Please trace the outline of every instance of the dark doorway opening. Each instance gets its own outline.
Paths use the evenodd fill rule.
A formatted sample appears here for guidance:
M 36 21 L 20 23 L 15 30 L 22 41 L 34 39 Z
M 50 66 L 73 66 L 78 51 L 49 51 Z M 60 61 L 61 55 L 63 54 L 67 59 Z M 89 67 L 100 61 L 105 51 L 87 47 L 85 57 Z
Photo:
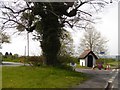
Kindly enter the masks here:
M 93 65 L 93 56 L 91 55 L 89 55 L 88 58 L 87 66 L 90 67 L 94 66 Z

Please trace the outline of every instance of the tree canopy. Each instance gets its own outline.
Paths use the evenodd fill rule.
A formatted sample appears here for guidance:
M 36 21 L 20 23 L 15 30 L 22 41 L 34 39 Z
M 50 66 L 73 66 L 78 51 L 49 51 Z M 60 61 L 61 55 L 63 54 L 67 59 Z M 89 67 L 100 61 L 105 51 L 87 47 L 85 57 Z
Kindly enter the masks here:
M 10 36 L 5 33 L 4 33 L 0 31 L 0 43 L 10 43 Z
M 63 33 L 60 39 L 61 44 L 60 51 L 60 55 L 63 56 L 68 55 L 69 56 L 73 56 L 74 52 L 74 49 L 73 40 L 70 33 L 68 31 L 64 30 L 62 30 L 62 34 Z
M 1 7 L 1 11 L 4 16 L 5 17 L 0 17 L 3 21 L 2 20 L 3 24 L 2 28 L 8 27 L 12 27 L 18 29 L 19 31 L 23 31 L 26 30 L 29 32 L 33 32 L 33 30 L 36 30 L 41 37 L 41 46 L 43 53 L 43 54 L 46 58 L 45 62 L 46 62 L 47 65 L 58 65 L 56 64 L 60 62 L 57 60 L 57 56 L 58 57 L 61 45 L 60 39 L 63 33 L 62 34 L 63 27 L 68 26 L 72 28 L 74 27 L 85 28 L 87 27 L 86 23 L 89 22 L 94 22 L 90 19 L 92 16 L 92 12 L 94 11 L 98 11 L 100 8 L 105 6 L 108 2 L 105 1 L 107 0 L 79 0 L 76 2 L 32 2 L 18 1 L 11 3 L 11 4 L 7 2 L 8 3 L 1 2 L 0 7 Z M 85 9 L 86 8 L 88 9 Z

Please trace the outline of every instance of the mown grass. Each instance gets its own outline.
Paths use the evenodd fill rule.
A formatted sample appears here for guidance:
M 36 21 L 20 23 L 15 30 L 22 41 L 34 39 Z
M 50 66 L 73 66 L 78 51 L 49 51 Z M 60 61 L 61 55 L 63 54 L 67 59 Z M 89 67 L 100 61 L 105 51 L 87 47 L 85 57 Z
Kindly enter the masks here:
M 0 90 L 2 87 L 2 66 L 0 66 Z
M 2 87 L 5 88 L 66 88 L 75 86 L 75 85 L 83 82 L 89 78 L 89 76 L 85 74 L 73 71 L 67 70 L 62 69 L 53 67 L 33 67 L 22 66 L 18 67 L 3 67 L 2 70 L 2 76 L 3 74 L 2 81 Z

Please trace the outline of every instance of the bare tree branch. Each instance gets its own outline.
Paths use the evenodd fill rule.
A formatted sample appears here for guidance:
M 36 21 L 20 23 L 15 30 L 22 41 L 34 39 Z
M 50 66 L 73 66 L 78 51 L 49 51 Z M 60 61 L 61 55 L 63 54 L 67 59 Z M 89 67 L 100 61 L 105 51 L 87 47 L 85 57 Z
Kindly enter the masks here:
M 97 55 L 101 50 L 106 51 L 108 50 L 104 47 L 106 47 L 106 43 L 109 41 L 107 40 L 101 36 L 100 32 L 97 32 L 94 27 L 89 25 L 90 28 L 86 30 L 86 33 L 85 31 L 84 35 L 82 39 L 81 37 L 80 48 L 84 50 L 87 49 L 89 49 L 96 53 Z

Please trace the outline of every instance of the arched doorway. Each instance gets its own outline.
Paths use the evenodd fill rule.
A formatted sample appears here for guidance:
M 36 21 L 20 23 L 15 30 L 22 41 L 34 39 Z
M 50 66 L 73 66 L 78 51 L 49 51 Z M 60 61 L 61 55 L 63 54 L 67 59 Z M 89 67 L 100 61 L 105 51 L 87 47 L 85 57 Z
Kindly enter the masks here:
M 89 54 L 88 58 L 87 62 L 88 60 L 87 65 L 88 67 L 92 67 L 93 65 L 93 57 L 94 56 L 90 55 Z

